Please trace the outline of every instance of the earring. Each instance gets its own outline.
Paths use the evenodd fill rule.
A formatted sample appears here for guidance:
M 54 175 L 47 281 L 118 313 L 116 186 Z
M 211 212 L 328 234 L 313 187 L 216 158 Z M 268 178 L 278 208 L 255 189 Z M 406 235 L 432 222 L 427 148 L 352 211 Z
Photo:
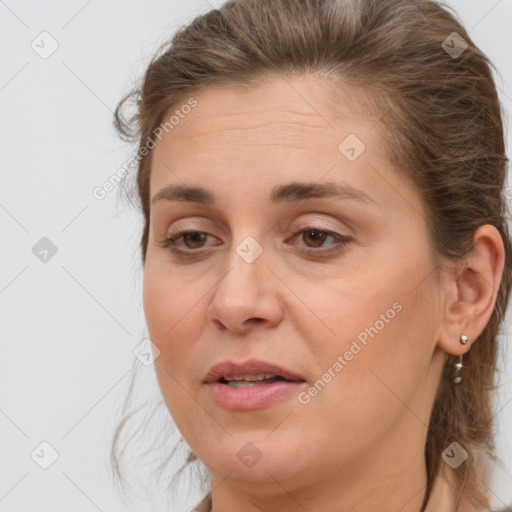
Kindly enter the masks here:
M 463 367 L 462 361 L 463 357 L 462 355 L 459 356 L 459 360 L 458 362 L 454 364 L 455 369 L 455 373 L 454 384 L 458 384 L 462 381 L 462 377 L 460 375 L 461 370 Z
M 455 369 L 455 373 L 454 384 L 458 384 L 462 381 L 462 377 L 460 375 L 461 370 L 463 367 L 462 361 L 464 356 L 460 355 L 459 358 L 458 362 L 454 364 Z M 460 343 L 465 346 L 468 342 L 468 336 L 464 334 L 462 334 L 460 338 Z

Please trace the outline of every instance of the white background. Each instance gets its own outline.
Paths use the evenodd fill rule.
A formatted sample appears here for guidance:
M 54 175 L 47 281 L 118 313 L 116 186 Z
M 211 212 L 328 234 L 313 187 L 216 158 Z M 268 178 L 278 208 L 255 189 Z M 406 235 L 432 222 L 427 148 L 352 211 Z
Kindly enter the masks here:
M 114 191 L 101 201 L 94 198 L 91 191 L 106 181 L 129 157 L 127 145 L 116 139 L 112 126 L 112 109 L 144 69 L 150 56 L 179 26 L 222 2 L 180 1 L 31 1 L 1 0 L 0 7 L 0 166 L 2 177 L 0 192 L 0 223 L 3 242 L 0 257 L 1 356 L 0 361 L 0 510 L 4 512 L 153 510 L 143 498 L 138 504 L 124 505 L 111 484 L 106 458 L 120 403 L 124 400 L 134 359 L 132 352 L 145 336 L 138 251 L 141 223 L 137 214 L 120 204 Z M 510 56 L 512 45 L 512 0 L 458 0 L 452 2 L 474 40 L 499 69 L 498 86 L 508 118 L 512 110 L 512 66 Z M 497 469 L 493 480 L 494 505 L 512 501 L 512 444 L 505 432 L 512 432 L 511 352 L 500 363 L 505 370 L 497 403 L 498 451 L 507 464 Z M 29 455 L 45 440 L 59 452 L 59 458 L 46 470 L 40 468 Z M 48 31 L 59 45 L 54 54 L 43 60 L 30 46 L 42 31 Z M 35 257 L 31 248 L 43 237 L 48 237 L 59 251 L 45 264 Z M 183 488 L 180 500 L 171 509 L 184 511 L 198 502 L 198 495 L 187 496 Z M 158 393 L 151 367 L 142 367 L 151 393 Z M 507 326 L 501 342 L 510 343 Z

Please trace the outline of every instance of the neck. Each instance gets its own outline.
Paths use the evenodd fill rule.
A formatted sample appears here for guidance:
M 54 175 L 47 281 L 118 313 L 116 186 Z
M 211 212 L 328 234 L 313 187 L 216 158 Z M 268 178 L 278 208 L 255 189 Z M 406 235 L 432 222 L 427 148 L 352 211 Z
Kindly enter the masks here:
M 425 512 L 478 512 L 478 509 L 469 502 L 467 496 L 463 495 L 457 508 L 456 507 L 457 483 L 454 472 L 443 462 L 440 468 L 439 474 L 436 476 Z
M 424 512 L 452 512 L 455 508 L 455 491 L 453 475 L 449 474 L 443 475 L 443 470 L 435 480 L 427 505 Z M 196 508 L 197 512 L 213 512 L 211 496 L 209 494 Z M 460 508 L 461 512 L 479 512 L 465 500 L 464 500 Z M 215 508 L 220 511 L 220 504 Z

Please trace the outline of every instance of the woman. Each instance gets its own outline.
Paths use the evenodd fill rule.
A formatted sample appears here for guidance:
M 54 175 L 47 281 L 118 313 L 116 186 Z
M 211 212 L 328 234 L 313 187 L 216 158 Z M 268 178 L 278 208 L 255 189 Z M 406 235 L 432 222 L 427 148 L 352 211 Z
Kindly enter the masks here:
M 488 61 L 447 8 L 432 0 L 234 0 L 197 18 L 181 30 L 147 68 L 142 86 L 120 103 L 115 117 L 120 134 L 138 142 L 137 190 L 144 218 L 141 250 L 144 267 L 144 308 L 161 396 L 184 439 L 209 472 L 211 490 L 195 511 L 380 511 L 429 512 L 489 510 L 489 461 L 493 462 L 491 389 L 495 366 L 498 328 L 503 321 L 511 282 L 511 245 L 503 196 L 506 162 L 501 109 Z M 128 98 L 136 99 L 137 115 L 126 122 L 120 112 Z

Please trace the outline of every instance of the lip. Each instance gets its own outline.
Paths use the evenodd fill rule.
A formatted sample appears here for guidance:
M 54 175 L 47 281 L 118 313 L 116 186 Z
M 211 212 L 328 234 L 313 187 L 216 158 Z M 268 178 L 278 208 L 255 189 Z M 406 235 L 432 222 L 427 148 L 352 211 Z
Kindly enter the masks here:
M 272 363 L 252 359 L 241 363 L 226 361 L 214 365 L 205 376 L 204 381 L 214 402 L 221 407 L 232 410 L 248 410 L 265 408 L 280 399 L 295 392 L 306 383 L 303 377 Z M 276 375 L 288 380 L 280 381 L 270 384 L 243 388 L 234 388 L 217 381 L 226 375 L 263 374 L 263 373 Z
M 239 363 L 232 361 L 224 361 L 215 365 L 209 370 L 204 379 L 204 382 L 209 383 L 215 382 L 227 375 L 234 375 L 239 374 L 243 375 L 252 374 L 256 375 L 264 373 L 271 374 L 282 377 L 288 380 L 304 380 L 303 377 L 279 366 L 272 363 L 253 359 Z

